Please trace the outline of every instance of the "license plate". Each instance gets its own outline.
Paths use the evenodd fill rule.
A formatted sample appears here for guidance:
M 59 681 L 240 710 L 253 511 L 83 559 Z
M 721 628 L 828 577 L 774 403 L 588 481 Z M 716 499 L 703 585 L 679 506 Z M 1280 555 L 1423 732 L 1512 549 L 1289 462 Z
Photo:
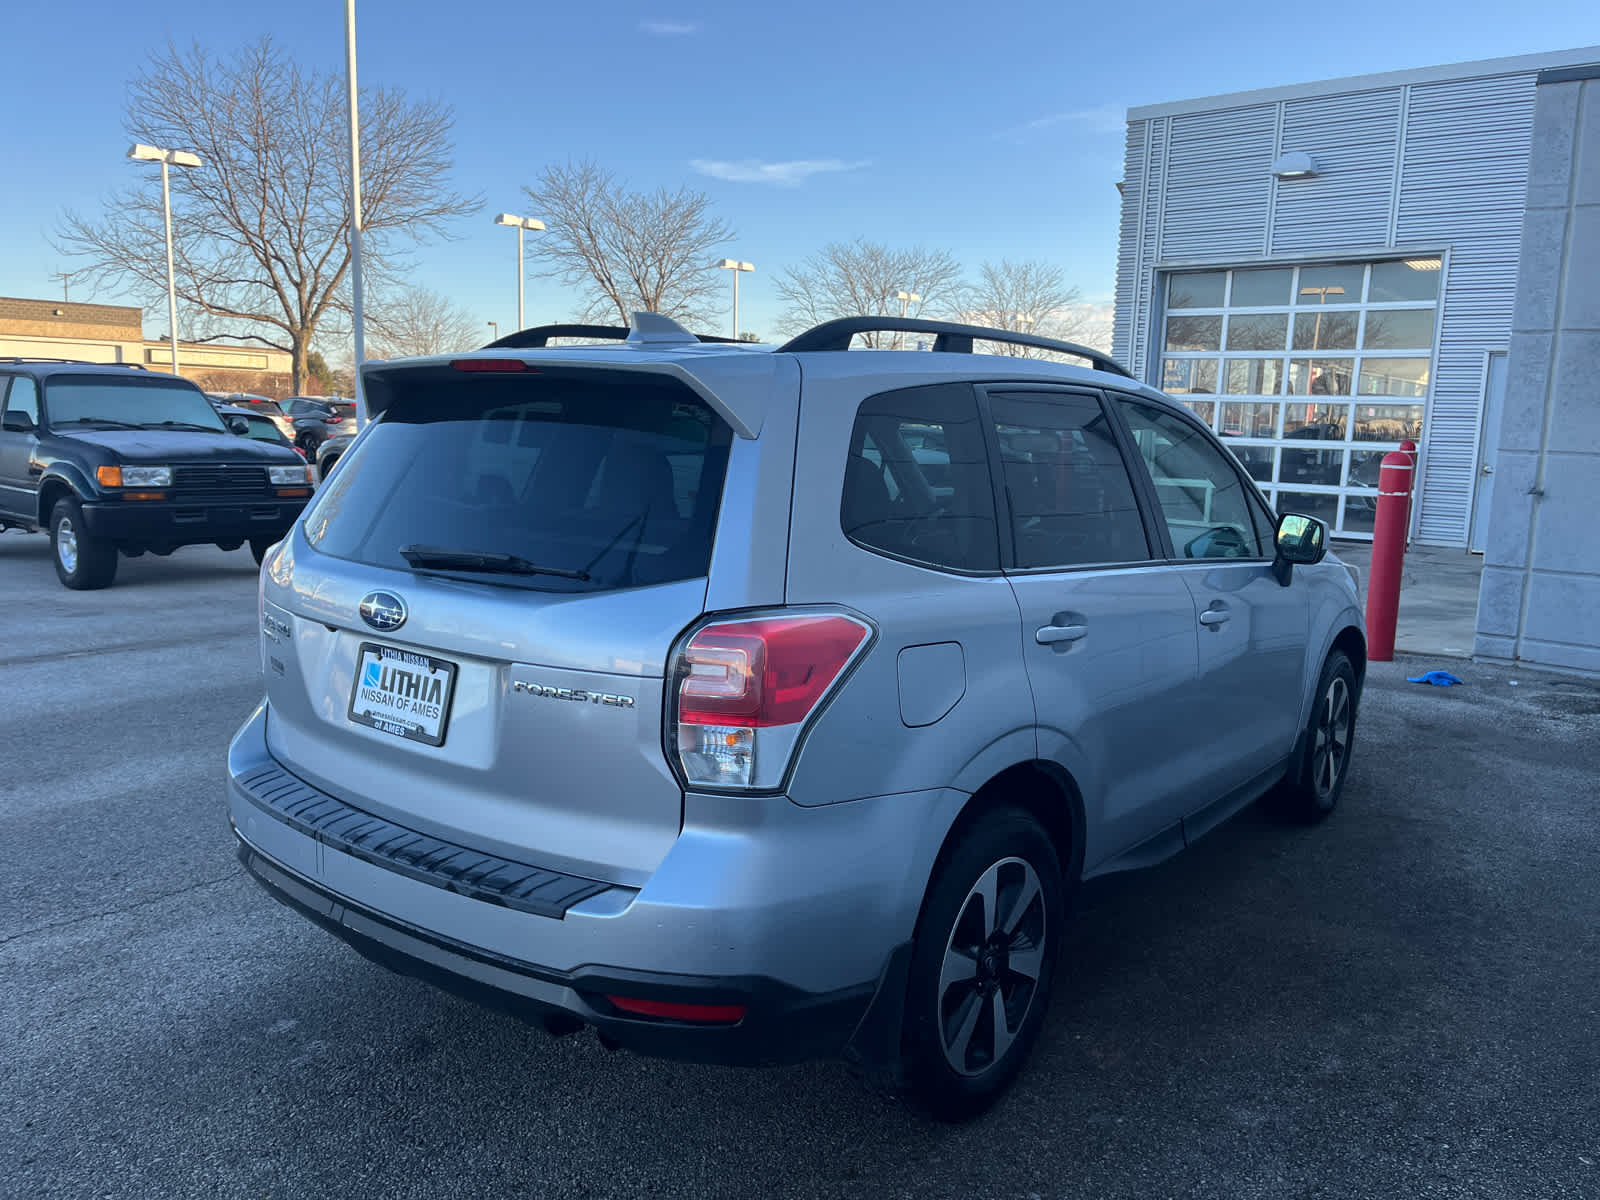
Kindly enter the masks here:
M 364 642 L 359 649 L 356 676 L 348 716 L 353 721 L 389 734 L 435 747 L 444 742 L 456 670 L 455 663 L 414 652 Z

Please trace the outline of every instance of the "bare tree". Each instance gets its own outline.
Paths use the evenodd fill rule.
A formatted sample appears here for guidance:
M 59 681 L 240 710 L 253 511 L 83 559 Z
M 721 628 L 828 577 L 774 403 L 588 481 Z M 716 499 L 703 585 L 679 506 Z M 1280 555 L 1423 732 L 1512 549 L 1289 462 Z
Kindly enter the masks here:
M 970 323 L 1069 341 L 1080 341 L 1088 329 L 1078 289 L 1067 284 L 1061 267 L 1036 260 L 1005 261 L 982 264 L 979 280 L 967 288 L 962 303 L 962 318 Z M 983 343 L 986 352 L 1023 357 L 1046 357 L 1049 351 L 1011 343 Z
M 919 316 L 927 312 L 951 312 L 959 306 L 961 267 L 948 252 L 921 248 L 895 249 L 881 243 L 858 239 L 850 243 L 832 242 L 798 266 L 785 269 L 775 280 L 776 291 L 787 306 L 778 323 L 781 332 L 796 333 L 827 320 L 848 316 Z M 861 334 L 867 347 L 895 344 L 895 334 Z M 920 297 L 916 301 L 903 301 L 895 295 L 902 291 Z
M 408 288 L 374 299 L 368 321 L 368 349 L 373 357 L 391 358 L 443 354 L 475 349 L 488 340 L 484 323 L 443 295 L 424 288 Z
M 733 229 L 714 215 L 708 195 L 685 188 L 638 192 L 629 190 L 610 172 L 587 160 L 544 168 L 537 183 L 524 189 L 535 213 L 543 218 L 548 228 L 530 241 L 531 256 L 547 268 L 539 273 L 577 290 L 585 305 L 575 316 L 584 321 L 602 320 L 613 314 L 625 326 L 634 311 L 658 312 L 685 323 L 708 322 L 720 309 L 718 280 L 709 269 L 713 250 L 733 238 Z
M 177 290 L 195 341 L 234 339 L 266 345 L 292 353 L 294 389 L 306 386 L 308 353 L 320 327 L 346 306 L 349 212 L 347 109 L 341 77 L 299 67 L 265 38 L 225 60 L 196 46 L 182 52 L 171 43 L 131 82 L 125 128 L 136 141 L 196 152 L 204 165 L 171 173 Z M 361 94 L 364 267 L 376 283 L 394 266 L 402 243 L 445 235 L 447 219 L 473 211 L 479 202 L 451 191 L 445 181 L 452 164 L 451 112 L 436 101 L 411 102 L 403 92 L 378 89 Z M 141 172 L 139 182 L 110 199 L 97 220 L 67 213 L 59 235 L 65 251 L 85 258 L 90 276 L 154 302 L 166 290 L 161 191 L 154 172 Z

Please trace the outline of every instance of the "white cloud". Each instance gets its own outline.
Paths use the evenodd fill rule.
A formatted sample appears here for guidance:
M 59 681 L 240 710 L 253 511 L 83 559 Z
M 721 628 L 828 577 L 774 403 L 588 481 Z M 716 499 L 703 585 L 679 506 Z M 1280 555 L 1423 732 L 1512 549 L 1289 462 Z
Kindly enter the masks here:
M 641 22 L 639 27 L 642 32 L 658 36 L 672 36 L 687 35 L 696 32 L 698 26 L 692 23 L 657 20 L 648 20 Z
M 1045 115 L 1028 121 L 1010 131 L 1014 137 L 1061 125 L 1075 125 L 1092 134 L 1122 134 L 1126 128 L 1126 110 L 1119 105 L 1105 104 L 1094 108 L 1064 111 Z
M 698 172 L 719 179 L 736 182 L 768 183 L 783 186 L 796 186 L 812 175 L 855 170 L 870 166 L 870 161 L 847 161 L 839 159 L 795 160 L 780 162 L 765 162 L 751 158 L 734 162 L 697 159 L 690 162 L 691 167 Z

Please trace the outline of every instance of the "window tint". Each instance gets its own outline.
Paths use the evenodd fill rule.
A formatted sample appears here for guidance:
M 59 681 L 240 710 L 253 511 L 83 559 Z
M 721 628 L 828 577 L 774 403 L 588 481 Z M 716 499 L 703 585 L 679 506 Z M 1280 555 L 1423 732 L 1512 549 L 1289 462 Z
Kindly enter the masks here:
M 536 375 L 465 377 L 451 370 L 401 372 L 385 388 L 386 411 L 323 487 L 304 521 L 307 538 L 322 553 L 387 567 L 411 570 L 419 547 L 521 558 L 541 572 L 469 575 L 475 582 L 558 591 L 594 591 L 635 587 L 703 576 L 708 567 L 732 431 L 686 387 L 656 377 L 551 367 Z
M 1128 474 L 1108 420 L 1096 397 L 1063 393 L 991 393 L 990 402 L 998 436 L 1001 467 L 1010 507 L 1017 567 L 1034 568 L 1145 561 L 1151 554 Z
M 969 385 L 955 384 L 906 389 L 873 396 L 860 405 L 852 434 L 841 503 L 841 526 L 847 537 L 866 548 L 931 566 L 970 572 L 997 571 L 1000 565 L 993 489 L 975 394 Z
M 6 413 L 26 413 L 36 426 L 39 421 L 39 414 L 36 383 L 31 377 L 19 375 L 11 378 L 11 386 L 8 393 L 4 389 L 4 379 L 0 377 L 0 395 L 4 396 L 4 409 Z
M 1178 558 L 1228 558 L 1269 557 L 1268 542 L 1253 519 L 1245 485 L 1236 468 L 1202 431 L 1179 417 L 1138 401 L 1118 400 L 1153 479 L 1160 507 Z

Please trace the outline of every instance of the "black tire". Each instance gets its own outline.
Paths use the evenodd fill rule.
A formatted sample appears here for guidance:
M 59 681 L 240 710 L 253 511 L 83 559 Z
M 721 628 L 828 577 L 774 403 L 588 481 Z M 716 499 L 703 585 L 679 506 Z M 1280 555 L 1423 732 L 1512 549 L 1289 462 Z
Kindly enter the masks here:
M 307 436 L 303 436 L 297 439 L 296 444 L 300 447 L 308 461 L 315 461 L 317 454 L 319 443 Z
M 231 552 L 240 548 L 243 544 L 243 540 L 229 540 L 215 543 L 217 548 L 225 552 Z
M 333 454 L 328 456 L 325 460 L 319 460 L 318 469 L 318 474 L 319 482 L 326 480 L 338 462 L 341 455 L 337 454 Z
M 272 546 L 276 545 L 281 538 L 254 537 L 249 540 L 250 551 L 255 562 L 258 566 L 262 563 L 265 556 Z
M 1309 824 L 1324 820 L 1337 806 L 1347 779 L 1361 691 L 1352 662 L 1343 651 L 1334 650 L 1326 660 L 1315 691 L 1311 714 L 1296 759 L 1286 777 L 1268 797 L 1272 807 L 1288 819 Z
M 1057 856 L 1047 833 L 1029 813 L 1008 807 L 985 813 L 968 827 L 934 873 L 919 919 L 909 971 L 902 1043 L 908 1100 L 939 1120 L 962 1121 L 977 1116 L 993 1104 L 1016 1077 L 1039 1034 L 1046 1014 L 1065 912 L 1063 877 Z M 996 913 L 990 913 L 978 885 L 992 880 Z M 970 958 L 971 977 L 963 977 Z
M 118 564 L 116 546 L 108 540 L 92 536 L 87 530 L 79 502 L 74 497 L 65 497 L 57 502 L 51 513 L 49 526 L 53 561 L 59 579 L 66 587 L 76 590 L 93 590 L 107 587 L 114 581 Z

